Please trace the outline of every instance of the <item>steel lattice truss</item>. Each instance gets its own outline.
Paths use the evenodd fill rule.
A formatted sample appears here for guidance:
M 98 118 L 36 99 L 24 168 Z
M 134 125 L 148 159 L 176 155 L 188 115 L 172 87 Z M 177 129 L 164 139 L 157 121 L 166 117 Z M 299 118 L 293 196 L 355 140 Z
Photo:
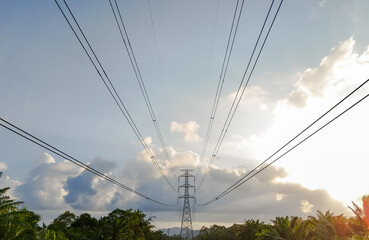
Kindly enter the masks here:
M 191 169 L 185 169 L 180 171 L 184 171 L 184 174 L 180 175 L 177 179 L 184 178 L 185 181 L 184 184 L 179 186 L 179 188 L 183 188 L 184 190 L 184 194 L 178 198 L 183 198 L 184 200 L 182 216 L 181 230 L 180 235 L 183 239 L 193 239 L 192 219 L 191 218 L 190 198 L 196 198 L 189 194 L 189 190 L 190 188 L 194 188 L 194 186 L 189 184 L 189 178 L 196 178 L 192 175 L 188 173 L 194 170 Z

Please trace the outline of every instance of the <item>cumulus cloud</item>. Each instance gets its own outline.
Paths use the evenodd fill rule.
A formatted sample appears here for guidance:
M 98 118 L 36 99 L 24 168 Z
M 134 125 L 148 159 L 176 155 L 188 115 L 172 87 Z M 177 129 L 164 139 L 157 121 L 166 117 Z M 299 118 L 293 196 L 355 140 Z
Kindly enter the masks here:
M 145 143 L 149 145 L 152 143 L 152 138 L 150 137 L 145 137 L 144 140 Z
M 7 164 L 3 162 L 0 162 L 0 172 L 2 172 L 6 170 L 7 168 Z
M 264 221 L 268 221 L 276 216 L 295 215 L 306 217 L 309 212 L 319 209 L 324 211 L 329 209 L 338 213 L 349 213 L 343 204 L 331 198 L 326 190 L 311 190 L 295 183 L 281 182 L 280 179 L 287 177 L 287 172 L 281 167 L 270 166 L 263 172 L 253 178 L 248 182 L 240 187 L 227 196 L 210 205 L 202 207 L 196 207 L 196 221 L 199 222 L 217 218 L 224 222 L 241 222 L 247 218 L 257 218 Z M 134 187 L 139 191 L 157 200 L 170 204 L 174 204 L 177 196 L 169 187 L 153 167 L 152 163 L 143 158 L 138 157 L 129 161 L 122 172 L 120 177 L 126 183 Z M 214 166 L 199 192 L 196 191 L 197 203 L 203 203 L 211 199 L 224 190 L 250 171 L 250 169 L 242 166 L 230 168 L 221 168 Z M 180 173 L 180 166 L 185 162 L 184 158 L 192 156 L 197 163 L 197 167 L 193 167 L 195 176 L 199 173 L 196 181 L 198 182 L 204 170 L 204 166 L 197 162 L 198 156 L 197 154 L 190 152 L 177 152 L 171 148 L 170 154 L 174 163 L 167 162 L 159 157 L 158 159 L 160 164 L 165 167 L 168 179 L 176 186 L 172 178 Z M 170 208 L 162 206 L 138 197 L 132 197 L 125 200 L 125 205 L 145 211 L 152 212 L 155 216 L 165 212 L 164 216 L 169 212 L 175 215 L 176 208 Z M 124 191 L 117 194 L 117 199 L 128 194 Z M 192 162 L 190 165 L 194 166 Z
M 81 170 L 73 164 L 67 161 L 60 162 L 56 162 L 54 158 L 46 152 L 36 163 L 36 165 L 30 172 L 24 183 L 17 187 L 16 191 L 20 198 L 26 202 L 28 207 L 32 209 L 60 209 L 67 208 L 63 198 L 66 193 L 63 186 L 68 177 L 77 175 Z
M 276 196 L 276 201 L 280 201 L 286 196 L 283 194 L 277 193 Z
M 185 134 L 184 138 L 186 142 L 197 142 L 201 140 L 201 139 L 197 133 L 197 131 L 199 128 L 199 123 L 198 125 L 195 121 L 191 121 L 184 123 L 181 124 L 174 121 L 171 122 L 170 131 L 173 132 L 180 132 Z
M 286 177 L 287 173 L 283 168 L 271 166 L 229 195 L 217 201 L 211 205 L 203 207 L 197 207 L 196 211 L 196 215 L 201 218 L 196 221 L 208 220 L 210 215 L 214 214 L 224 221 L 228 221 L 233 222 L 237 221 L 241 222 L 246 218 L 257 218 L 267 221 L 275 216 L 294 215 L 307 216 L 307 210 L 319 209 L 330 210 L 341 213 L 347 213 L 346 208 L 339 202 L 333 200 L 325 190 L 310 190 L 298 184 L 280 182 L 279 179 Z M 152 170 L 152 164 L 144 160 L 134 159 L 124 171 L 123 176 L 128 179 L 136 179 L 137 190 L 166 203 L 175 203 L 176 195 L 166 184 L 161 177 L 156 174 L 151 174 Z M 196 194 L 198 203 L 203 203 L 211 199 L 224 190 L 250 171 L 250 170 L 244 167 L 224 168 L 213 167 L 209 175 L 201 189 Z M 177 209 L 164 207 L 143 199 L 135 197 L 130 200 L 127 204 L 143 210 L 152 212 L 173 211 Z M 167 175 L 171 182 L 174 173 L 169 171 Z M 199 172 L 203 171 L 203 168 L 195 168 L 194 175 Z M 302 201 L 306 201 L 305 207 L 303 212 L 302 205 Z
M 40 158 L 35 161 L 35 164 L 38 165 L 47 164 L 51 164 L 55 163 L 55 159 L 49 154 L 48 153 L 44 153 Z
M 4 171 L 7 169 L 7 165 L 5 163 L 1 162 L 0 163 L 0 172 L 2 172 L 2 175 L 0 179 L 0 189 L 7 187 L 11 188 L 5 193 L 12 199 L 18 199 L 18 198 L 15 192 L 16 187 L 20 185 L 20 182 L 16 180 L 11 179 Z
M 230 128 L 225 141 L 229 148 L 229 154 L 236 153 L 245 148 L 245 145 L 249 144 L 253 134 L 261 132 L 270 125 L 273 118 L 272 111 L 275 105 L 275 101 L 271 100 L 276 96 L 271 96 L 273 91 L 270 91 L 263 87 L 253 85 L 255 86 L 248 86 L 245 90 L 244 94 L 238 106 L 236 114 L 232 121 Z M 221 102 L 213 128 L 215 132 L 221 131 L 223 124 L 235 98 L 237 95 L 237 91 L 234 91 L 229 94 Z M 236 103 L 239 99 L 239 95 L 236 100 Z
M 125 198 L 119 195 L 122 189 L 73 164 L 68 161 L 56 162 L 54 158 L 46 153 L 38 159 L 35 166 L 30 172 L 24 183 L 20 183 L 14 188 L 16 196 L 23 200 L 30 209 L 35 210 L 46 210 L 57 211 L 69 209 L 79 210 L 100 211 L 111 210 L 119 205 Z M 114 162 L 97 157 L 88 165 L 107 175 L 111 175 L 111 171 L 118 165 Z
M 63 210 L 68 209 L 90 211 L 109 211 L 115 208 L 130 208 L 139 209 L 153 214 L 160 217 L 162 213 L 166 216 L 171 212 L 172 220 L 176 221 L 176 207 L 168 207 L 157 204 L 137 196 L 89 173 L 81 170 L 68 162 L 57 162 L 49 155 L 45 154 L 28 176 L 25 183 L 17 187 L 17 193 L 21 194 L 27 205 L 33 210 Z M 196 209 L 197 222 L 207 221 L 216 217 L 224 222 L 241 222 L 247 218 L 257 218 L 267 222 L 276 216 L 295 215 L 307 216 L 307 213 L 317 209 L 326 210 L 330 209 L 338 213 L 345 213 L 345 207 L 340 203 L 332 199 L 325 190 L 310 190 L 298 184 L 278 181 L 288 176 L 284 168 L 271 166 L 259 174 L 227 196 L 208 206 L 200 207 Z M 122 171 L 116 176 L 111 171 L 117 166 L 114 162 L 98 158 L 92 161 L 90 165 L 128 186 L 156 200 L 170 204 L 175 204 L 178 195 L 169 187 L 155 168 L 152 162 L 140 152 L 136 158 L 127 161 Z M 250 171 L 250 168 L 243 167 L 221 168 L 214 166 L 199 192 L 196 192 L 197 202 L 202 203 L 211 199 Z M 163 149 L 154 149 L 158 162 L 163 168 L 169 181 L 177 188 L 177 175 L 181 174 L 180 169 L 192 166 L 194 175 L 203 174 L 204 167 L 199 161 L 199 157 L 196 153 L 189 151 L 179 152 L 169 147 L 170 161 L 163 157 Z
M 58 162 L 50 155 L 46 153 L 35 162 L 35 166 L 30 172 L 24 183 L 15 187 L 17 196 L 26 202 L 28 207 L 33 210 L 50 210 L 54 211 L 67 209 L 93 211 L 109 211 L 115 208 L 136 208 L 150 210 L 161 210 L 166 208 L 143 199 L 85 170 L 81 169 L 68 161 Z M 159 201 L 166 202 L 171 199 L 173 204 L 177 196 L 164 181 L 161 175 L 155 168 L 150 158 L 149 159 L 143 151 L 138 154 L 136 158 L 129 160 L 124 168 L 118 175 L 114 175 L 111 171 L 117 167 L 116 163 L 111 161 L 100 158 L 94 159 L 89 165 L 103 173 L 134 189 Z M 177 187 L 176 177 L 179 173 L 179 169 L 199 165 L 199 156 L 192 151 L 177 152 L 168 146 L 168 152 L 171 156 L 170 160 L 165 159 L 163 149 L 153 149 L 158 159 L 158 163 L 161 165 L 172 184 Z
M 94 177 L 95 176 L 91 173 L 86 171 L 85 172 L 77 176 L 72 178 L 68 178 L 64 187 L 64 188 L 67 193 L 64 197 L 65 202 L 74 207 L 72 208 L 79 209 L 90 208 L 92 207 L 85 203 L 87 202 L 91 202 L 88 200 L 92 199 L 97 192 L 96 190 L 92 188 L 92 181 Z
M 289 95 L 288 99 L 289 103 L 293 105 L 298 108 L 302 108 L 306 106 L 306 102 L 309 96 L 310 95 L 306 92 L 302 90 L 293 90 Z
M 120 179 L 128 185 L 136 190 L 164 203 L 175 204 L 176 202 L 177 195 L 166 182 L 155 167 L 151 159 L 146 159 L 144 153 L 140 153 L 137 157 L 128 161 L 119 176 Z M 153 149 L 159 165 L 161 166 L 169 181 L 176 189 L 178 185 L 178 175 L 182 174 L 181 169 L 190 168 L 195 169 L 195 173 L 202 170 L 202 166 L 200 163 L 198 154 L 191 151 L 184 151 L 180 152 L 175 150 L 171 147 L 168 147 L 169 161 L 165 156 L 163 149 Z M 165 207 L 135 196 L 127 197 L 127 205 L 146 211 L 176 211 L 176 208 L 171 208 Z M 122 192 L 122 195 L 127 195 L 127 192 Z
M 268 221 L 276 216 L 296 215 L 307 218 L 307 214 L 318 209 L 324 211 L 329 209 L 334 212 L 339 213 L 349 213 L 348 209 L 341 203 L 333 199 L 326 190 L 319 189 L 315 190 L 308 189 L 299 184 L 278 181 L 278 179 L 286 177 L 286 172 L 281 168 L 271 166 L 228 195 L 210 205 L 203 207 L 204 209 L 197 208 L 197 214 L 204 220 L 211 215 L 218 216 L 224 214 L 220 219 L 232 222 L 241 222 L 245 219 L 252 218 L 257 218 L 264 221 Z M 203 203 L 215 197 L 233 183 L 241 177 L 225 169 L 213 169 L 210 174 L 203 187 L 196 194 L 198 203 Z M 247 174 L 251 170 L 244 170 L 243 174 Z
M 320 8 L 324 7 L 325 4 L 327 0 L 322 0 L 319 2 L 319 6 Z
M 310 213 L 312 209 L 315 206 L 311 204 L 306 200 L 302 200 L 301 203 L 301 204 L 300 208 L 303 213 Z
M 339 91 L 342 86 L 353 82 L 364 81 L 367 77 L 369 73 L 369 48 L 360 55 L 354 51 L 354 49 L 356 43 L 352 36 L 351 38 L 339 43 L 337 47 L 333 48 L 327 56 L 322 59 L 319 66 L 315 68 L 308 68 L 302 73 L 301 73 L 298 81 L 295 86 L 295 88 L 289 95 L 287 99 L 290 104 L 296 107 L 301 108 L 306 106 L 307 102 L 310 97 L 317 97 L 321 98 L 325 96 L 329 88 L 335 87 L 335 91 Z
M 253 158 L 262 159 L 266 158 L 265 149 L 276 150 L 311 123 L 318 117 L 367 79 L 369 75 L 369 46 L 362 52 L 355 51 L 355 41 L 352 37 L 341 42 L 327 54 L 323 56 L 319 66 L 305 70 L 296 81 L 295 89 L 277 102 L 272 112 L 273 123 L 266 127 L 264 132 L 256 134 L 254 139 L 247 147 L 253 149 L 249 154 L 253 154 Z M 343 191 L 341 186 L 348 185 L 347 179 L 342 177 L 348 170 L 346 161 L 350 158 L 350 166 L 365 166 L 363 157 L 366 156 L 364 142 L 368 131 L 365 127 L 368 120 L 364 101 L 354 109 L 295 150 L 284 157 L 285 161 L 276 164 L 282 164 L 289 174 L 288 181 L 299 182 L 310 188 L 315 188 L 319 187 L 329 189 L 330 194 L 348 204 L 352 199 L 360 196 L 357 192 L 365 194 L 365 190 L 357 190 L 360 188 L 348 188 Z M 369 88 L 368 84 L 331 112 L 323 119 L 306 132 L 298 139 L 293 144 L 305 137 L 347 108 L 358 99 L 366 94 Z M 361 172 L 350 176 L 351 185 L 362 180 L 365 168 L 351 169 L 352 172 Z M 330 168 L 334 165 L 334 183 L 325 179 L 325 170 Z M 305 172 L 315 172 L 315 178 L 310 177 Z M 317 171 L 313 166 L 320 166 Z
M 93 209 L 95 210 L 103 208 L 108 203 L 104 202 L 98 204 L 99 197 L 97 195 L 99 189 L 98 186 L 100 186 L 98 177 L 90 172 L 85 170 L 78 175 L 74 177 L 69 177 L 64 185 L 64 189 L 67 193 L 64 197 L 65 202 L 71 206 L 75 209 L 85 210 L 86 209 Z M 101 158 L 96 158 L 91 162 L 90 166 L 95 169 L 105 174 L 117 167 L 116 166 L 116 163 L 111 161 L 105 160 Z M 101 193 L 98 194 L 101 195 Z
M 244 96 L 241 101 L 241 104 L 246 104 L 255 106 L 255 105 L 261 110 L 266 110 L 264 109 L 268 107 L 263 104 L 263 99 L 264 99 L 267 93 L 267 91 L 259 86 L 250 86 L 245 89 L 245 91 Z M 234 91 L 227 96 L 228 100 L 228 101 L 232 102 L 236 96 L 237 95 L 237 91 Z M 244 89 L 241 89 L 241 93 L 243 90 Z

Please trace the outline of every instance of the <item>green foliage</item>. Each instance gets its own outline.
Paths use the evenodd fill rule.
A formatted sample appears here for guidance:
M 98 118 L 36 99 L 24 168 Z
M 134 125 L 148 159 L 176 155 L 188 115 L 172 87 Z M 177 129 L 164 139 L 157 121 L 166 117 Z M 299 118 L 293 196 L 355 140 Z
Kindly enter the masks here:
M 151 224 L 151 219 L 146 219 L 146 215 L 140 211 L 115 209 L 107 216 L 103 217 L 98 220 L 87 213 L 81 214 L 78 218 L 71 212 L 67 211 L 56 218 L 48 227 L 44 234 L 59 237 L 54 239 L 72 239 L 81 240 L 85 239 L 92 240 L 96 239 L 117 240 L 125 240 L 164 239 L 166 238 L 159 238 L 161 233 L 149 231 L 153 227 Z
M 9 189 L 8 187 L 0 189 L 0 239 L 36 239 L 37 233 L 39 228 L 37 224 L 40 219 L 40 216 L 24 208 L 19 209 L 19 205 L 23 202 L 15 201 L 5 194 Z M 2 174 L 0 171 L 0 178 Z
M 301 218 L 297 217 L 289 217 L 278 217 L 272 221 L 273 225 L 266 226 L 258 235 L 260 239 L 275 239 L 296 240 L 302 240 L 307 239 L 308 233 L 306 223 Z
M 77 216 L 73 213 L 67 211 L 57 217 L 47 226 L 44 224 L 42 228 L 37 224 L 40 220 L 40 216 L 24 208 L 18 208 L 23 203 L 11 199 L 5 194 L 10 188 L 4 188 L 0 190 L 0 239 L 9 240 L 17 239 L 18 240 L 28 239 L 45 240 L 138 240 L 159 240 L 181 239 L 177 237 L 170 237 L 164 234 L 160 231 L 150 231 L 153 227 L 151 218 L 147 218 L 145 214 L 138 210 L 126 210 L 116 209 L 104 217 L 98 220 L 87 213 Z
M 35 239 L 40 240 L 68 240 L 67 236 L 66 238 L 64 234 L 65 233 L 58 231 L 60 232 L 55 232 L 54 230 L 46 229 L 48 228 L 44 228 L 40 230 L 37 238 Z
M 10 199 L 10 197 L 4 194 L 11 188 L 7 187 L 6 188 L 0 189 L 0 220 L 2 220 L 6 219 L 9 215 L 13 215 L 14 214 L 13 212 L 17 210 L 19 205 L 23 203 L 24 202 L 17 202 L 14 200 Z M 2 176 L 2 172 L 0 172 L 0 177 Z
M 60 238 L 73 239 L 73 235 L 71 230 L 71 226 L 74 221 L 75 221 L 76 217 L 72 212 L 66 211 L 53 220 L 53 222 L 49 225 L 47 229 L 50 231 L 50 234 L 54 234 Z
M 235 239 L 252 240 L 259 239 L 257 235 L 259 233 L 265 228 L 266 224 L 264 223 L 260 223 L 259 220 L 247 220 L 242 224 L 235 224 L 229 228 L 230 233 L 235 236 L 234 240 Z
M 210 227 L 202 227 L 199 234 L 196 238 L 197 239 L 202 240 L 211 239 L 216 240 L 227 239 L 232 240 L 230 239 L 235 239 L 230 230 L 223 226 L 214 225 Z
M 348 239 L 348 237 L 352 236 L 352 230 L 349 224 L 351 222 L 347 218 L 342 215 L 335 216 L 334 214 L 329 211 L 322 213 L 321 211 L 317 211 L 317 217 L 310 216 L 308 220 L 311 225 L 310 234 L 311 235 L 318 237 L 318 239 L 326 240 L 337 239 Z
M 318 211 L 316 217 L 311 216 L 306 220 L 296 216 L 288 217 L 276 217 L 271 224 L 260 223 L 259 221 L 251 220 L 245 221 L 245 224 L 235 224 L 228 228 L 221 226 L 214 225 L 208 228 L 204 227 L 201 229 L 200 234 L 194 239 L 199 240 L 215 240 L 219 239 L 242 240 L 246 239 L 265 240 L 282 240 L 327 240 L 369 240 L 369 235 L 366 231 L 366 225 L 358 217 L 354 218 L 348 218 L 341 215 L 335 215 L 329 211 L 325 212 Z
M 101 218 L 100 223 L 103 229 L 102 234 L 103 239 L 113 239 L 111 240 L 126 239 L 139 240 L 144 239 L 149 236 L 150 230 L 153 226 L 151 224 L 151 219 L 145 220 L 146 215 L 139 211 L 115 209 L 108 216 Z
M 361 230 L 363 234 L 369 234 L 369 195 L 362 197 L 363 209 L 353 202 L 352 202 L 354 207 L 353 208 L 349 207 L 354 213 L 356 215 L 356 219 L 363 228 Z

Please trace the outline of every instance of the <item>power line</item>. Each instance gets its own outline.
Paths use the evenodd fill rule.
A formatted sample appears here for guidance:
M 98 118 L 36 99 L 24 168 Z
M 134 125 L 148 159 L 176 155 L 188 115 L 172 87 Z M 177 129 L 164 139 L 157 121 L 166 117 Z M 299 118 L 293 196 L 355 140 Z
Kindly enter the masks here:
M 157 36 L 154 23 L 152 11 L 151 4 L 150 5 L 150 0 L 147 0 L 150 16 L 151 24 L 153 32 L 154 41 L 156 50 L 156 55 L 158 62 L 159 69 L 162 81 L 163 79 L 163 73 L 161 65 L 161 61 L 160 60 L 158 47 L 157 40 Z
M 203 147 L 200 158 L 202 160 L 204 157 L 208 144 L 212 129 L 213 124 L 217 110 L 219 102 L 225 79 L 226 74 L 228 69 L 229 63 L 233 48 L 235 39 L 238 29 L 239 23 L 242 13 L 244 2 L 244 0 L 239 8 L 239 0 L 238 0 L 234 12 L 232 22 L 228 38 L 226 49 L 223 60 L 220 74 L 217 87 L 215 96 L 209 121 Z M 237 21 L 236 26 L 235 25 L 236 17 Z M 219 7 L 219 0 L 218 2 L 218 9 Z M 238 14 L 238 19 L 237 16 Z
M 170 183 L 161 167 L 157 161 L 135 123 L 124 104 L 120 96 L 117 92 L 95 52 L 92 47 L 75 17 L 65 0 L 63 1 L 75 23 L 83 37 L 97 63 L 95 63 L 87 49 L 80 38 L 63 10 L 57 1 L 58 0 L 54 0 L 65 19 L 88 57 L 90 61 L 93 65 L 99 76 L 120 110 L 142 145 L 147 153 L 162 176 L 169 186 L 176 192 L 176 190 L 171 183 Z M 99 70 L 98 66 L 100 67 L 101 71 Z M 102 75 L 101 70 L 103 73 Z
M 168 107 L 166 91 L 164 81 L 164 77 L 163 73 L 162 66 L 159 54 L 159 50 L 157 40 L 157 36 L 154 21 L 150 0 L 147 0 L 149 12 L 150 14 L 151 25 L 152 27 L 154 40 L 156 52 L 156 56 L 158 64 L 160 74 L 161 84 L 162 82 L 163 94 L 165 99 L 165 103 L 167 106 Z M 164 141 L 161 142 L 161 143 L 167 158 L 169 160 L 171 159 Z M 174 168 L 172 168 L 173 173 L 175 178 L 177 179 L 177 175 Z
M 156 200 L 149 197 L 125 185 L 106 175 L 101 172 L 90 166 L 85 164 L 77 159 L 69 155 L 48 143 L 38 138 L 26 131 L 5 120 L 0 117 L 0 120 L 9 126 L 7 126 L 1 123 L 0 124 L 3 127 L 14 133 L 35 144 L 63 158 L 84 169 L 122 188 L 143 198 L 161 205 L 173 207 L 174 205 L 167 204 Z
M 152 27 L 154 40 L 156 52 L 156 58 L 157 58 L 160 75 L 161 80 L 163 87 L 164 85 L 164 80 L 162 67 L 161 62 L 159 55 L 159 50 L 157 40 L 157 36 L 154 23 L 152 11 L 150 0 L 147 0 L 150 15 L 151 25 Z M 167 150 L 167 148 L 164 142 L 165 141 L 161 141 L 162 146 L 164 149 L 167 159 L 170 160 L 170 156 Z M 174 172 L 175 178 L 177 178 L 176 174 Z M 164 91 L 164 94 L 166 94 L 166 91 Z M 164 87 L 163 90 L 165 90 Z
M 270 25 L 267 33 L 265 36 L 263 41 L 248 77 L 245 83 L 244 82 L 245 78 L 258 45 L 271 11 L 274 3 L 274 0 L 273 0 L 270 6 L 257 40 L 243 76 L 238 89 L 231 106 L 218 139 L 212 155 L 210 159 L 204 174 L 197 189 L 199 190 L 209 173 L 212 165 L 223 142 L 227 132 L 237 110 L 241 100 L 247 87 L 256 65 L 258 61 L 264 47 L 267 39 L 273 26 L 282 4 L 284 0 L 281 0 L 279 5 L 275 13 L 272 21 Z
M 206 88 L 208 86 L 210 70 L 213 57 L 214 47 L 215 42 L 216 32 L 218 21 L 219 12 L 220 6 L 220 0 L 217 1 L 216 12 L 214 22 L 213 32 L 212 35 L 211 48 L 208 61 L 206 75 L 206 80 L 205 84 Z M 207 137 L 209 130 L 209 125 L 206 134 L 206 136 L 203 147 L 200 157 L 200 161 L 202 161 L 205 155 L 206 150 L 208 143 L 208 138 L 211 136 Z M 201 125 L 200 123 L 201 127 L 203 122 L 204 117 L 203 115 L 204 111 L 202 111 L 201 118 Z M 200 173 L 201 172 L 197 171 L 195 177 L 197 178 Z M 205 108 L 205 104 L 203 108 L 204 110 Z
M 261 36 L 264 30 L 264 28 L 269 17 L 269 15 L 275 1 L 273 0 L 271 4 L 263 25 L 258 37 L 257 41 L 255 45 L 247 66 L 234 99 L 221 132 L 208 165 L 197 189 L 199 190 L 209 173 L 212 165 L 215 159 L 223 141 L 230 125 L 233 119 L 235 113 L 242 98 L 244 92 L 247 86 L 260 55 L 262 51 L 271 29 L 278 13 L 283 0 L 281 1 L 277 11 L 276 12 L 273 20 L 270 26 L 267 34 L 264 39 L 262 46 L 259 51 L 259 53 L 255 61 L 251 72 L 243 88 L 241 95 L 240 94 L 245 77 L 248 70 Z M 238 102 L 236 102 L 238 97 Z
M 303 133 L 320 120 L 349 97 L 369 81 L 368 79 L 353 91 L 341 100 L 331 108 L 318 118 L 314 121 L 307 127 L 299 133 L 275 152 L 265 160 L 241 178 L 228 188 L 211 200 L 203 204 L 199 204 L 199 206 L 204 206 L 216 201 L 225 196 L 249 180 L 274 163 L 294 149 L 324 128 L 340 117 L 369 96 L 369 94 L 366 95 L 332 119 L 312 133 L 296 144 L 288 150 L 271 162 L 265 165 L 264 164 L 270 159 L 278 153 Z
M 129 36 L 127 32 L 121 12 L 116 0 L 114 0 L 116 10 L 115 10 L 111 0 L 109 0 L 110 6 L 112 11 L 121 36 L 123 42 L 129 58 L 130 62 L 135 74 L 138 83 L 143 96 L 150 115 L 156 131 L 160 141 L 162 147 L 168 160 L 170 160 L 169 154 L 160 130 L 151 102 L 144 83 L 140 69 L 135 56 Z M 119 20 L 117 19 L 119 15 Z M 155 40 L 156 42 L 156 37 Z

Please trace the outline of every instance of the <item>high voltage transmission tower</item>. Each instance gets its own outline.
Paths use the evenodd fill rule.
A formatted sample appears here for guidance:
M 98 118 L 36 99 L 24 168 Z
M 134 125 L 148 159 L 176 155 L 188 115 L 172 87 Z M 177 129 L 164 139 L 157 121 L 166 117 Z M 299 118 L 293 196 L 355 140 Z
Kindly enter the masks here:
M 191 169 L 183 169 L 184 174 L 183 174 L 178 177 L 178 182 L 180 178 L 184 178 L 184 184 L 179 186 L 178 188 L 183 188 L 184 190 L 183 195 L 182 195 L 177 198 L 183 198 L 184 200 L 182 216 L 181 229 L 180 235 L 182 239 L 193 239 L 192 218 L 191 220 L 190 198 L 195 199 L 195 197 L 190 195 L 189 190 L 190 192 L 190 188 L 194 189 L 194 185 L 190 185 L 189 182 L 189 178 L 193 178 L 193 181 L 195 181 L 195 177 L 193 175 L 189 174 L 190 171 L 194 171 Z M 177 191 L 181 192 L 179 189 Z

